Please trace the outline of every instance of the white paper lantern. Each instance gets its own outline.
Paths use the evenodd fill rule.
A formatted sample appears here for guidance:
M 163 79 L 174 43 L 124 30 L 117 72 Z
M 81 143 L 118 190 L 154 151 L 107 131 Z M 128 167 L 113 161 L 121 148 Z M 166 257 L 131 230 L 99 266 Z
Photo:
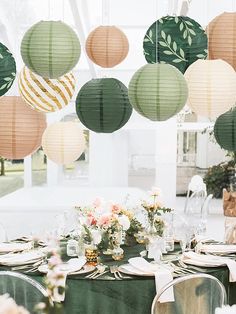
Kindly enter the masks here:
M 234 69 L 226 62 L 222 60 L 200 60 L 200 59 L 189 66 L 184 75 L 188 84 L 189 94 L 187 103 L 192 110 L 192 111 L 201 116 L 205 116 L 209 118 L 215 118 L 230 109 L 235 104 L 236 98 L 236 75 Z
M 71 163 L 79 158 L 85 149 L 85 138 L 83 132 L 78 123 L 69 121 L 70 122 L 57 122 L 52 124 L 47 127 L 43 135 L 42 140 L 42 145 L 44 152 L 49 159 L 58 164 L 67 164 Z

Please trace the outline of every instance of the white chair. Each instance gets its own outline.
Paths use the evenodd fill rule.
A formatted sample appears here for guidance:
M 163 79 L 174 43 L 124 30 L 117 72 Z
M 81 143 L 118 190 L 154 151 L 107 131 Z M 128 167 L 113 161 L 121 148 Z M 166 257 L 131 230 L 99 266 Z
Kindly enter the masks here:
M 23 274 L 17 272 L 7 271 L 0 271 L 0 294 L 9 294 L 15 301 L 19 305 L 23 306 L 31 313 L 33 313 L 35 305 L 43 301 L 44 298 L 48 296 L 47 292 L 43 286 L 39 283 L 33 279 Z
M 156 296 L 153 301 L 152 305 L 151 314 L 214 314 L 217 307 L 222 307 L 226 302 L 226 293 L 225 288 L 221 282 L 213 276 L 206 274 L 194 274 L 192 275 L 188 275 L 175 279 L 166 285 Z M 170 302 L 162 303 L 159 302 L 160 297 L 171 287 L 174 289 L 174 302 Z
M 188 188 L 186 200 L 184 209 L 184 213 L 197 211 L 197 212 L 201 212 L 202 207 L 204 202 L 207 195 L 206 189 L 206 185 L 203 181 L 202 177 L 198 175 L 194 175 L 196 176 L 193 176 L 188 186 Z

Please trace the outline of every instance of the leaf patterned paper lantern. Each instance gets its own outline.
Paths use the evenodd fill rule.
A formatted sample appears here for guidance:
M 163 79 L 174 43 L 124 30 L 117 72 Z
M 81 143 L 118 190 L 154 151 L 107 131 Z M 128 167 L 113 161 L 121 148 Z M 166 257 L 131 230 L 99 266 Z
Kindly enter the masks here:
M 236 12 L 225 12 L 213 19 L 209 24 L 207 28 L 207 32 L 209 40 L 208 42 L 209 50 L 209 59 L 222 59 L 227 62 L 236 70 L 236 41 L 235 34 L 236 16 Z
M 79 60 L 81 49 L 79 39 L 73 29 L 66 24 L 60 21 L 40 21 L 32 26 L 25 34 L 21 43 L 21 52 L 22 58 L 25 64 L 30 70 L 43 77 L 48 78 L 57 78 L 67 73 L 73 69 Z
M 38 111 L 47 112 L 53 112 L 61 109 L 65 107 L 69 102 L 73 95 L 75 88 L 75 79 L 72 73 L 69 73 L 64 75 L 58 79 L 52 79 L 44 78 L 34 73 L 26 67 L 24 67 L 21 72 L 19 78 L 19 88 L 21 95 L 28 104 L 34 109 Z
M 76 112 L 81 122 L 89 129 L 99 133 L 111 133 L 119 129 L 125 125 L 129 119 L 132 113 L 132 108 L 129 102 L 128 95 L 128 91 L 125 85 L 117 79 L 111 78 L 103 78 L 101 79 L 93 79 L 86 83 L 79 91 L 76 101 Z
M 29 107 L 21 97 L 14 96 L 10 97 L 5 96 L 0 99 L 0 156 L 9 159 L 21 159 L 31 154 L 37 150 L 41 145 L 41 141 L 43 132 L 46 127 L 46 118 L 44 114 L 33 110 Z
M 223 149 L 236 152 L 236 109 L 233 109 L 219 116 L 216 121 L 214 127 L 214 135 L 217 142 Z
M 148 63 L 154 63 L 158 62 L 171 64 L 178 68 L 183 74 L 188 67 L 188 66 L 200 58 L 204 60 L 207 56 L 207 37 L 205 32 L 201 26 L 194 20 L 185 16 L 165 16 L 152 24 L 147 31 L 143 43 L 144 55 Z
M 47 127 L 43 135 L 42 140 L 42 145 L 44 152 L 49 159 L 54 162 L 58 164 L 67 164 L 71 163 L 79 158 L 85 149 L 85 138 L 83 132 L 78 123 L 69 121 L 70 122 L 57 122 L 52 124 Z
M 16 66 L 14 58 L 10 52 L 7 47 L 0 43 L 0 96 L 4 95 L 10 88 L 11 87 L 16 76 Z
M 90 33 L 87 39 L 86 44 L 86 51 L 89 58 L 96 64 L 102 67 L 106 68 L 110 68 L 115 66 L 123 61 L 126 57 L 128 53 L 129 47 L 128 39 L 124 33 L 118 28 L 114 26 L 99 26 Z
M 140 68 L 133 76 L 129 84 L 129 95 L 130 103 L 138 113 L 147 118 L 154 121 L 163 121 L 168 119 L 178 113 L 184 106 L 187 100 L 188 90 L 187 84 L 182 73 L 176 68 L 167 64 L 157 64 L 148 64 Z
M 214 119 L 216 117 L 230 109 L 235 104 L 236 98 L 236 75 L 234 69 L 229 64 L 222 60 L 198 60 L 189 67 L 185 73 L 185 77 L 187 81 L 189 90 L 188 104 L 192 111 L 199 115 Z

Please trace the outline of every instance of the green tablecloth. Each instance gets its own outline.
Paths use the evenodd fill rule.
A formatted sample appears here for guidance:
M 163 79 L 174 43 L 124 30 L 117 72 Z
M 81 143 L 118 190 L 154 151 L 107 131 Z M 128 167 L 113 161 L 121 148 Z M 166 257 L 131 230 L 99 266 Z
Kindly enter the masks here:
M 70 276 L 67 280 L 67 287 L 66 296 L 64 304 L 64 310 L 65 314 L 147 314 L 151 314 L 151 306 L 155 293 L 155 283 L 153 277 L 135 277 L 132 279 L 125 279 L 120 281 L 116 280 L 105 280 L 101 279 L 97 280 L 88 280 L 81 276 Z M 202 272 L 210 274 L 216 277 L 223 283 L 226 288 L 229 303 L 232 304 L 236 303 L 236 283 L 229 283 L 229 272 L 227 267 L 220 267 L 216 268 L 202 268 Z M 140 251 L 144 249 L 141 245 L 125 248 L 125 258 L 119 263 L 121 264 L 125 262 L 131 257 L 137 256 Z M 102 260 L 106 265 L 117 264 L 108 256 L 103 256 Z M 37 276 L 34 278 L 41 282 L 42 282 L 42 276 Z
M 84 276 L 69 276 L 67 279 L 67 288 L 65 301 L 63 305 L 64 311 L 65 314 L 144 314 L 150 314 L 152 301 L 155 295 L 155 283 L 153 277 L 134 277 L 133 279 L 115 280 L 103 280 L 102 278 L 95 280 L 84 279 Z M 229 272 L 227 267 L 220 267 L 216 268 L 202 268 L 202 272 L 211 274 L 216 277 L 225 285 L 228 296 L 229 303 L 232 304 L 236 303 L 236 283 L 229 283 Z M 127 247 L 125 250 L 125 259 L 119 263 L 123 263 L 133 256 L 138 256 L 138 254 L 144 247 L 137 245 L 133 247 Z M 117 262 L 112 261 L 111 257 L 103 256 L 103 261 L 105 265 L 117 264 Z M 32 278 L 33 278 L 42 283 L 43 281 L 43 276 L 39 274 L 32 274 Z

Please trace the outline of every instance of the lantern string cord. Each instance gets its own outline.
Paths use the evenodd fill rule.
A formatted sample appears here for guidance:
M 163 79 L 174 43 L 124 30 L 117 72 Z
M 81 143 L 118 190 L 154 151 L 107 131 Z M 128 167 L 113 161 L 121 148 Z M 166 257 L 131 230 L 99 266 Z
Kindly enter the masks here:
M 50 20 L 51 16 L 51 0 L 48 0 L 48 20 Z
M 62 0 L 62 21 L 65 22 L 65 0 Z
M 109 25 L 110 23 L 110 11 L 109 0 L 102 0 L 102 25 Z
M 158 38 L 159 40 L 158 35 L 158 0 L 156 0 L 156 9 L 155 7 L 156 11 L 156 20 L 157 18 L 156 25 L 156 62 L 157 64 L 159 60 L 158 59 Z

